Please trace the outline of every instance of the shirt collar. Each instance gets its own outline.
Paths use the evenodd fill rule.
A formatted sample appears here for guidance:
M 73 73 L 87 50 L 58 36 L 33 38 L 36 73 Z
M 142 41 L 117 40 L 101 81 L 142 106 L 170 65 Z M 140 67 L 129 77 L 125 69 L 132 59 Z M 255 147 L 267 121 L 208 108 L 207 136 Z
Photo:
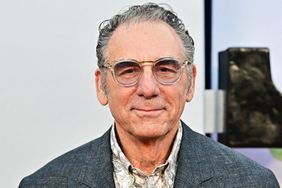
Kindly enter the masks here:
M 180 145 L 182 137 L 182 127 L 180 122 L 177 134 L 175 138 L 171 152 L 166 162 L 165 163 L 160 165 L 154 169 L 153 174 L 159 172 L 159 171 L 164 169 L 164 165 L 166 167 L 164 175 L 166 180 L 168 181 L 168 183 L 173 185 L 174 179 L 176 173 L 177 163 L 177 158 L 180 147 Z M 115 167 L 119 166 L 118 167 L 128 171 L 133 168 L 134 168 L 129 161 L 122 151 L 118 143 L 115 132 L 115 124 L 114 124 L 111 129 L 110 144 L 111 142 L 111 149 L 113 153 L 113 163 Z
M 119 167 L 123 167 L 123 169 L 128 170 L 131 164 L 122 151 L 117 140 L 115 132 L 115 125 L 114 123 L 111 129 L 110 144 L 111 142 L 111 149 L 113 153 L 113 161 L 115 165 L 115 162 L 119 162 L 117 163 L 121 166 Z

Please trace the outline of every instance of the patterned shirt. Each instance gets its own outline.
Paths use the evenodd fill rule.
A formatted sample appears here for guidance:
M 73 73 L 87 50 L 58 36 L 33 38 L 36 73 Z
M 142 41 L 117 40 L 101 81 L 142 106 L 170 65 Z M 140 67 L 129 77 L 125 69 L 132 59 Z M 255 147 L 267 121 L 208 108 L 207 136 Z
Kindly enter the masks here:
M 183 126 L 179 125 L 178 132 L 175 140 L 170 154 L 166 162 L 156 167 L 153 171 L 151 175 L 147 175 L 139 169 L 132 166 L 131 164 L 122 151 L 117 141 L 115 133 L 115 125 L 113 125 L 111 131 L 111 147 L 113 159 L 114 172 L 113 172 L 115 184 L 116 188 L 152 188 L 150 187 L 159 188 L 172 188 L 174 183 L 175 176 L 177 168 L 177 158 L 180 146 L 182 135 L 182 127 Z

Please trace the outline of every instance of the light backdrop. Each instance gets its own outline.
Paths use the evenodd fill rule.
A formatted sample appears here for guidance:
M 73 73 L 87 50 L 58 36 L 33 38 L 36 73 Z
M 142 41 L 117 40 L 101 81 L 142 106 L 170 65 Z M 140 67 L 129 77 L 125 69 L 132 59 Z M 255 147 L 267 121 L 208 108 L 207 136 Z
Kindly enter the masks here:
M 0 171 L 0 187 L 17 187 L 21 178 L 28 175 L 52 159 L 65 152 L 89 141 L 99 136 L 108 129 L 113 122 L 112 118 L 107 107 L 103 107 L 97 102 L 93 78 L 93 73 L 96 68 L 95 48 L 98 34 L 97 29 L 101 21 L 107 19 L 129 5 L 146 2 L 145 1 L 129 0 L 114 1 L 110 0 L 97 1 L 89 0 L 10 0 L 0 2 L 0 113 L 0 146 L 1 150 Z M 195 63 L 198 69 L 196 91 L 195 97 L 192 103 L 187 105 L 183 118 L 193 129 L 199 132 L 203 132 L 204 47 L 203 1 L 185 0 L 179 1 L 168 0 L 155 2 L 168 2 L 183 20 L 194 38 L 196 46 Z

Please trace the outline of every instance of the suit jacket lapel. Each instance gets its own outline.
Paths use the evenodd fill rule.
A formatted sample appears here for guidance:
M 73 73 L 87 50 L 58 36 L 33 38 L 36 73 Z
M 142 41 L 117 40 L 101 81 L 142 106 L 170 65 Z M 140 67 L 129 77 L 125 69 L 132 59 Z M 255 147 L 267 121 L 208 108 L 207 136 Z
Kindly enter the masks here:
M 86 185 L 90 187 L 107 187 L 112 188 L 110 187 L 115 187 L 113 176 L 112 154 L 110 147 L 110 130 L 108 130 L 104 135 L 97 140 L 99 142 L 93 142 L 92 146 L 87 157 L 87 162 L 86 160 L 87 167 L 84 174 L 80 177 L 81 181 L 82 182 Z
M 177 171 L 175 179 L 174 187 L 178 188 L 185 187 L 198 187 L 201 183 L 209 181 L 212 179 L 214 170 L 211 165 L 212 162 L 206 152 L 210 148 L 205 148 L 205 144 L 198 134 L 192 131 L 187 125 L 182 122 L 183 131 L 183 135 L 181 143 L 180 150 L 178 156 L 178 164 Z M 90 187 L 106 187 L 113 188 L 115 187 L 113 175 L 112 154 L 110 147 L 110 130 L 108 130 L 103 136 L 98 139 L 98 141 L 92 143 L 92 146 L 87 157 L 85 172 L 78 178 L 82 184 L 86 185 Z
M 198 187 L 201 183 L 206 182 L 212 179 L 213 175 L 213 168 L 209 164 L 213 161 L 210 161 L 209 156 L 205 152 L 210 149 L 204 147 L 203 139 L 200 139 L 199 135 L 191 130 L 186 124 L 182 122 L 183 131 L 183 135 L 179 153 L 178 158 L 178 165 L 175 180 L 174 186 L 178 188 L 179 187 Z

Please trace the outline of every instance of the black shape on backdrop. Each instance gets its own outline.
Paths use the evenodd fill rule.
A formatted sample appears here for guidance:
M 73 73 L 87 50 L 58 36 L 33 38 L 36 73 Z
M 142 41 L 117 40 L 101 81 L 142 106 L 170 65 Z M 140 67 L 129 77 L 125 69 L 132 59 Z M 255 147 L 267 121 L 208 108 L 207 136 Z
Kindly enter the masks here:
M 212 0 L 205 0 L 204 3 L 204 13 L 205 27 L 204 25 L 205 31 L 205 71 L 205 89 L 209 89 L 213 88 L 211 86 L 212 82 L 211 80 L 212 76 L 211 57 L 212 36 Z
M 219 53 L 219 89 L 225 90 L 225 108 L 224 133 L 219 135 L 219 141 L 226 145 L 233 147 L 282 147 L 282 95 L 276 88 L 272 81 L 270 69 L 269 48 L 230 48 Z

